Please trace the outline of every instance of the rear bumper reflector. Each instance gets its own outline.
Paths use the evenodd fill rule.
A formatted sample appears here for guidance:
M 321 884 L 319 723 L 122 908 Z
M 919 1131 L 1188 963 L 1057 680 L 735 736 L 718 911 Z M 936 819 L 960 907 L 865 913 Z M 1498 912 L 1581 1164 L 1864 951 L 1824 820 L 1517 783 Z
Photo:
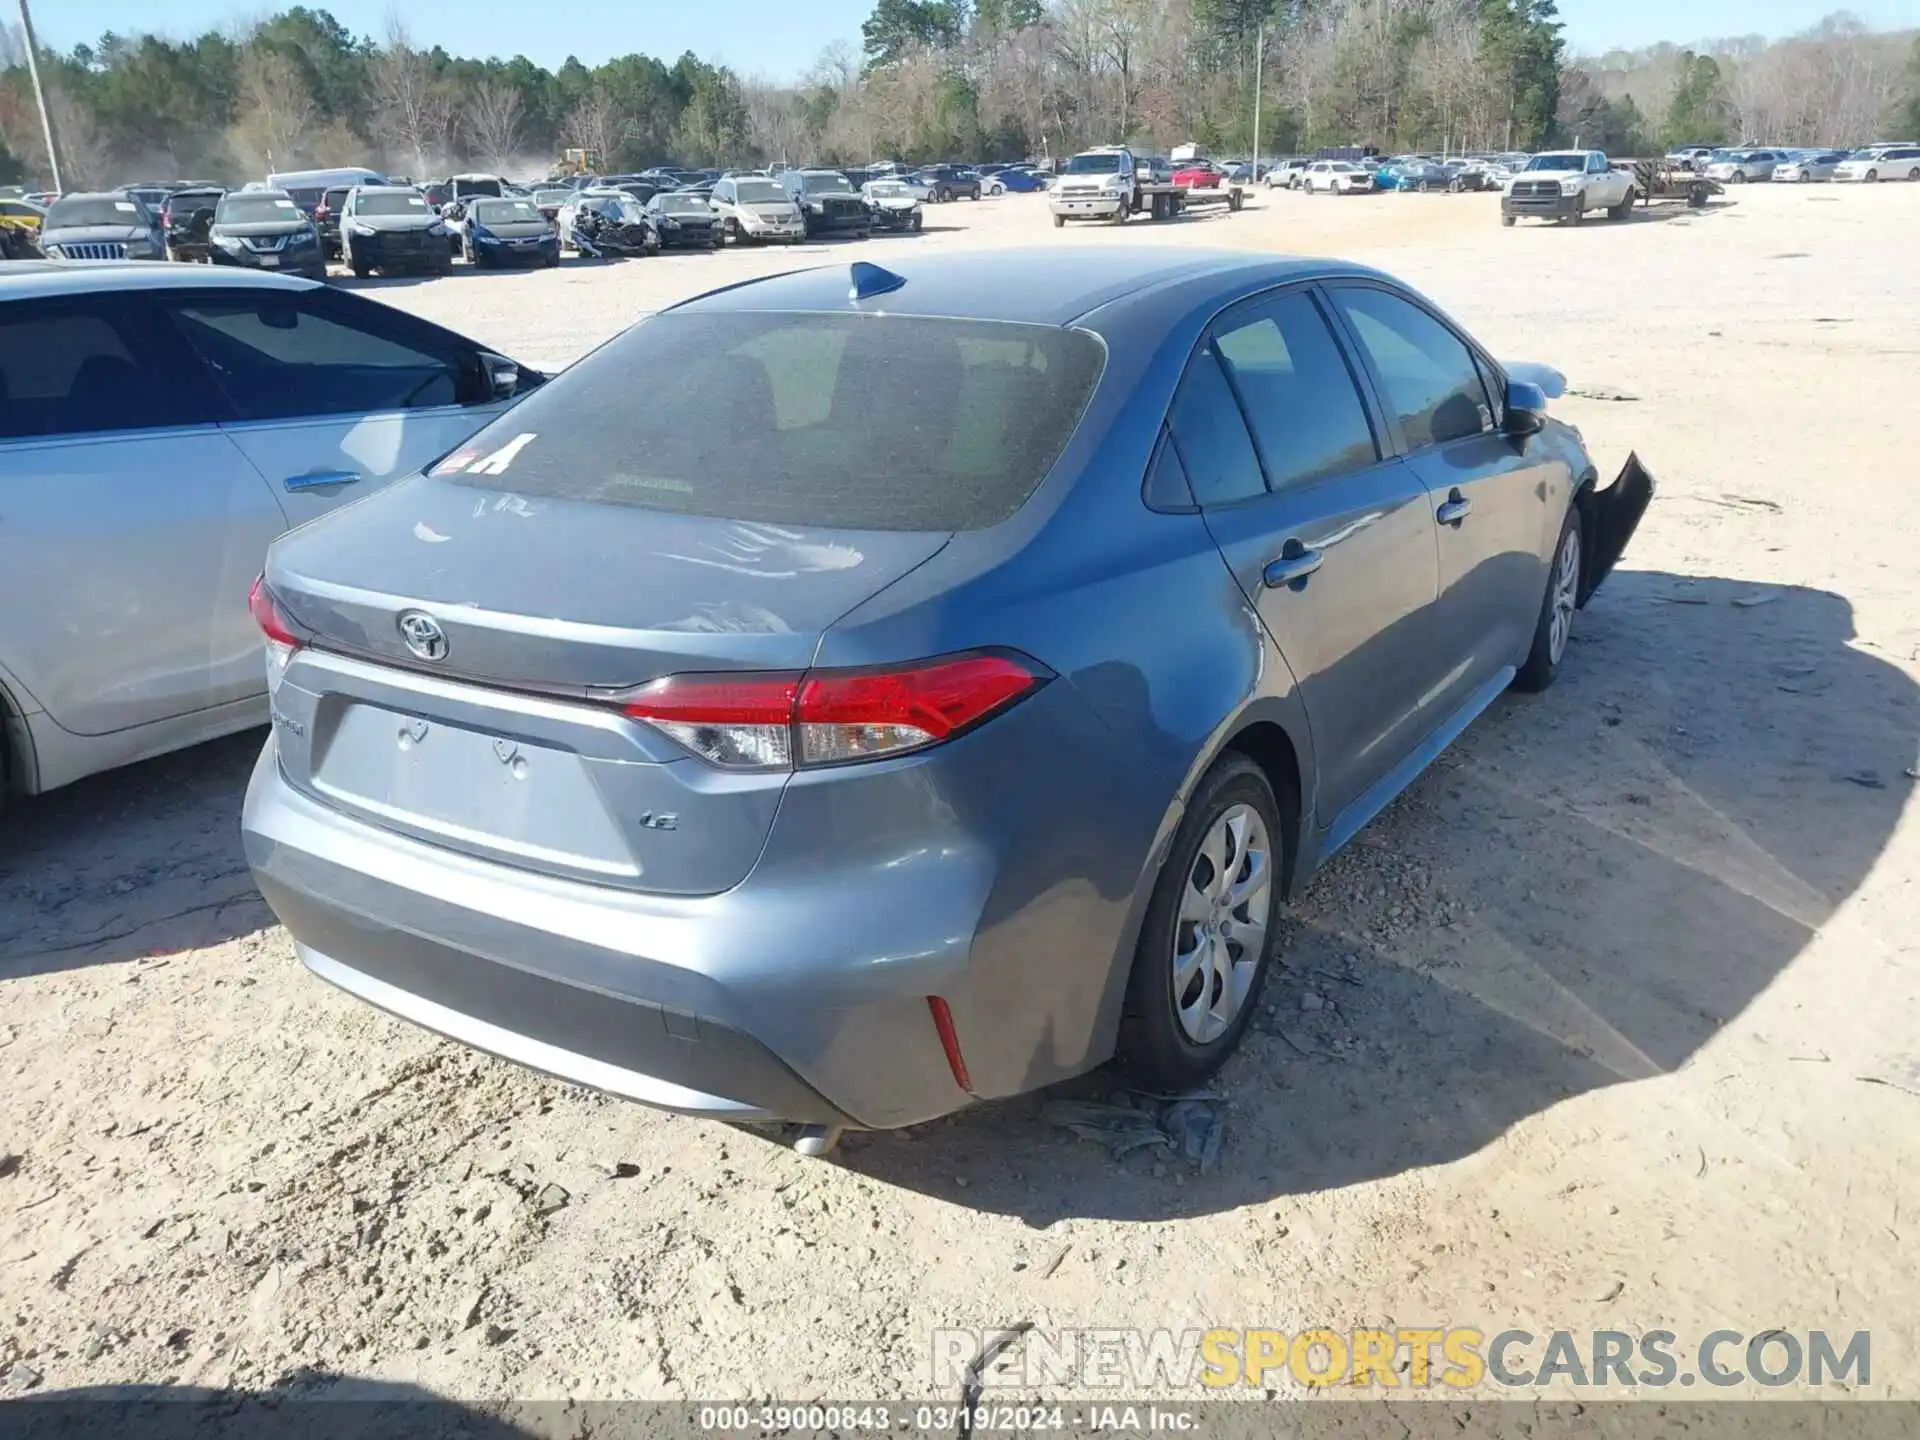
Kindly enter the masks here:
M 972 1095 L 973 1090 L 950 1008 L 945 1000 L 939 997 L 928 997 L 928 1004 L 947 1060 L 956 1084 L 964 1091 Z

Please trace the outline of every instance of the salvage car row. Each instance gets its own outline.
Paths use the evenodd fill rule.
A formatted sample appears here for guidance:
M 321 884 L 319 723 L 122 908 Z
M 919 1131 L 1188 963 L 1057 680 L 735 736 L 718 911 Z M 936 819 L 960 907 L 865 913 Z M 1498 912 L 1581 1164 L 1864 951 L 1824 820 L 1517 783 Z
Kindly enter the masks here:
M 649 254 L 664 249 L 803 240 L 837 234 L 861 239 L 875 231 L 920 231 L 924 204 L 1046 188 L 1023 167 L 929 166 L 918 171 L 791 169 L 768 172 L 643 172 L 634 176 L 574 177 L 534 187 L 516 186 L 499 176 L 463 175 L 419 186 L 356 169 L 282 173 L 232 191 L 211 183 L 131 185 L 113 191 L 52 196 L 0 195 L 0 259 L 169 260 L 242 266 L 321 278 L 335 259 L 359 276 L 378 268 L 444 271 L 456 257 L 480 267 L 526 263 L 558 265 L 562 249 L 590 256 Z

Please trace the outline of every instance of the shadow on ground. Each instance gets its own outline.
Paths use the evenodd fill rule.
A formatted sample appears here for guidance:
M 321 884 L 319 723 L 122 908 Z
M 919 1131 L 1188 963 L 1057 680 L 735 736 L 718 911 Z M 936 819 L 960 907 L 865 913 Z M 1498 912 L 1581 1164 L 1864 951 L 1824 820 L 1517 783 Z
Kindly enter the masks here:
M 1158 1150 L 1120 1160 L 1044 1120 L 1043 1103 L 1067 1095 L 1103 1098 L 1122 1082 L 1106 1071 L 1046 1094 L 990 1104 L 911 1133 L 849 1136 L 842 1163 L 882 1181 L 1043 1225 L 1070 1216 L 1143 1219 L 1210 1213 L 1282 1195 L 1369 1181 L 1476 1153 L 1516 1122 L 1577 1094 L 1678 1069 L 1789 965 L 1873 867 L 1912 795 L 1917 689 L 1902 671 L 1855 644 L 1850 605 L 1832 593 L 1644 572 L 1618 573 L 1584 614 L 1560 684 L 1544 697 L 1506 697 L 1299 896 L 1283 940 L 1286 969 L 1270 979 L 1245 1048 L 1221 1075 L 1226 1140 L 1212 1173 Z
M 160 1385 L 99 1386 L 35 1393 L 7 1407 L 6 1433 L 21 1440 L 51 1440 L 108 1435 L 140 1440 L 311 1440 L 511 1440 L 529 1440 L 536 1433 L 497 1416 L 408 1385 L 347 1379 L 307 1372 L 263 1392 Z M 542 1408 L 556 1413 L 565 1407 L 552 1403 Z
M 0 810 L 0 986 L 14 978 L 207 946 L 259 931 L 275 923 L 248 872 L 240 846 L 240 809 L 250 771 L 266 732 L 253 731 L 93 777 Z

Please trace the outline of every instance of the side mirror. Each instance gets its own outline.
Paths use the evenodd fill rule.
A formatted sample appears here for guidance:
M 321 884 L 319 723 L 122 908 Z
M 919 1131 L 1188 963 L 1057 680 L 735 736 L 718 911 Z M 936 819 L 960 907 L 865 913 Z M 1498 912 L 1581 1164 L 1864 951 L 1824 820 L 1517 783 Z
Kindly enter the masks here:
M 1539 386 L 1520 380 L 1509 380 L 1505 394 L 1505 432 L 1511 435 L 1524 436 L 1536 433 L 1544 427 L 1548 402 L 1545 393 Z
M 519 367 L 515 362 L 497 354 L 483 353 L 481 359 L 487 375 L 492 399 L 505 399 L 513 397 L 517 392 L 520 378 Z

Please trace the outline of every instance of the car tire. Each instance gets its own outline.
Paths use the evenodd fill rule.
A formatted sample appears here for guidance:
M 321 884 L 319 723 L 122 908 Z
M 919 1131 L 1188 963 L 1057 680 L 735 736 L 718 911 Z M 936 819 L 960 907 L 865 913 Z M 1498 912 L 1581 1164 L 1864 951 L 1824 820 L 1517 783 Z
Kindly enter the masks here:
M 1066 221 L 1064 216 L 1056 214 L 1052 217 L 1055 228 L 1064 228 Z
M 1910 181 L 1915 182 L 1920 182 L 1920 166 L 1909 170 L 1906 178 Z
M 1877 182 L 1878 178 L 1877 170 L 1869 169 L 1862 178 L 1864 183 L 1873 183 Z
M 1513 681 L 1514 688 L 1533 694 L 1552 686 L 1560 671 L 1578 608 L 1581 569 L 1584 558 L 1584 524 L 1578 504 L 1570 506 L 1555 548 L 1530 650 Z
M 1736 184 L 1743 184 L 1747 183 L 1747 177 L 1742 171 L 1734 170 L 1729 177 L 1729 183 Z
M 1516 217 L 1511 215 L 1503 215 L 1501 218 L 1501 224 L 1503 228 L 1513 228 L 1516 223 Z
M 1229 751 L 1200 780 L 1158 876 L 1137 943 L 1121 1017 L 1115 1057 L 1117 1066 L 1152 1090 L 1178 1092 L 1200 1084 L 1217 1071 L 1238 1046 L 1252 1017 L 1277 946 L 1282 883 L 1292 842 L 1280 803 L 1261 767 L 1244 754 Z
M 1630 189 L 1619 204 L 1608 208 L 1606 212 L 1608 219 L 1612 221 L 1620 221 L 1630 218 L 1636 196 L 1634 190 Z

